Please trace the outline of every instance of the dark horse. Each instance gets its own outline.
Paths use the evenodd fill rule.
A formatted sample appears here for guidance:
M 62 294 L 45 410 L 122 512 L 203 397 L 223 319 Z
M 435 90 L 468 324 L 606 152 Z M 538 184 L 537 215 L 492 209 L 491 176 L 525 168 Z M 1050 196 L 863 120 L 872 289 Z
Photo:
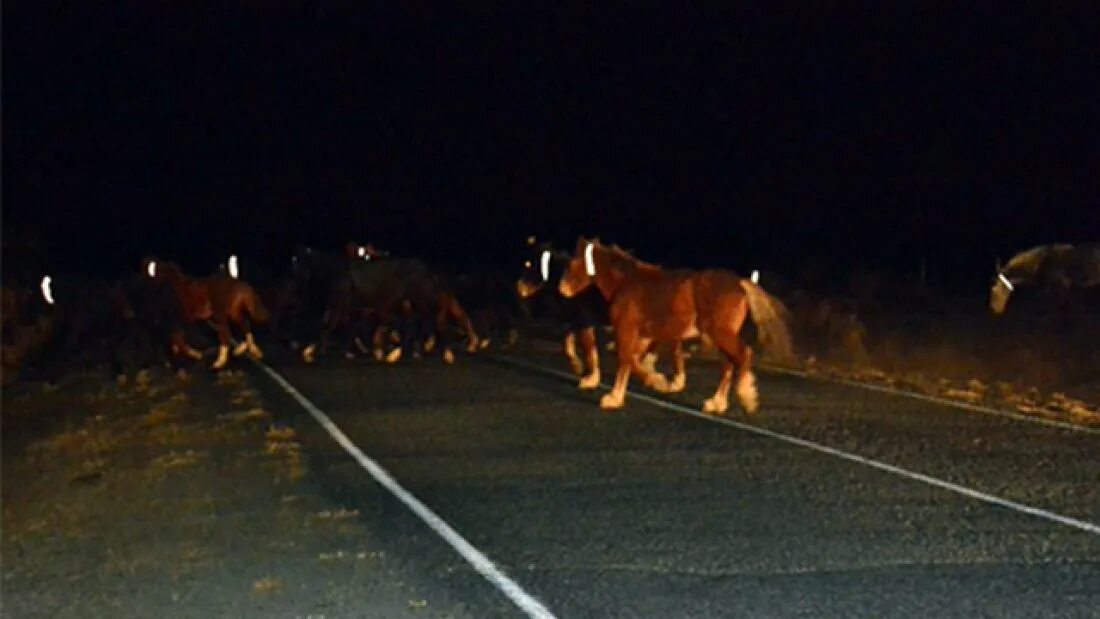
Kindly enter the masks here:
M 747 412 L 754 412 L 758 406 L 754 375 L 751 371 L 752 349 L 740 339 L 739 334 L 747 315 L 751 316 L 763 341 L 773 352 L 785 357 L 791 356 L 791 341 L 786 322 L 786 310 L 780 302 L 751 281 L 724 270 L 670 270 L 638 260 L 622 249 L 582 238 L 578 242 L 575 254 L 559 284 L 563 296 L 572 297 L 594 284 L 610 304 L 610 318 L 615 330 L 619 363 L 613 389 L 601 399 L 600 406 L 606 410 L 622 407 L 631 370 L 644 380 L 646 385 L 662 392 L 670 391 L 667 378 L 642 365 L 641 358 L 654 342 L 679 343 L 685 339 L 707 335 L 722 353 L 721 380 L 714 395 L 704 403 L 703 411 L 722 415 L 728 408 L 728 394 L 736 370 L 738 398 Z M 677 346 L 674 357 L 677 379 L 685 374 L 683 353 Z
M 206 320 L 212 321 L 218 333 L 219 343 L 218 355 L 213 365 L 214 370 L 226 366 L 231 335 L 228 323 L 232 322 L 243 332 L 244 338 L 233 351 L 236 357 L 248 352 L 255 359 L 262 359 L 262 352 L 255 342 L 251 329 L 251 322 L 264 323 L 268 320 L 268 314 L 260 298 L 251 285 L 222 273 L 199 279 L 189 278 L 176 264 L 148 259 L 145 263 L 146 274 L 155 281 L 168 283 L 174 292 L 183 325 L 179 325 L 173 330 L 171 346 L 174 354 L 187 356 L 196 360 L 201 359 L 202 353 L 189 346 L 184 339 L 183 326 Z
M 596 288 L 589 288 L 572 297 L 563 297 L 554 284 L 561 279 L 568 267 L 571 257 L 567 252 L 554 251 L 550 243 L 538 243 L 534 237 L 528 237 L 527 242 L 527 254 L 520 277 L 516 283 L 516 291 L 520 298 L 526 301 L 551 294 L 554 298 L 555 320 L 564 327 L 563 350 L 574 374 L 581 377 L 578 384 L 581 389 L 595 389 L 600 381 L 599 353 L 596 335 L 596 327 L 609 324 L 608 303 Z M 578 339 L 584 357 L 577 354 Z
M 338 258 L 313 251 L 298 255 L 297 268 L 311 272 L 327 291 L 327 302 L 322 322 L 319 346 L 324 350 L 331 334 L 341 328 L 353 329 L 364 323 L 372 325 L 371 336 L 376 358 L 383 358 L 383 347 L 388 333 L 395 324 L 402 324 L 405 342 L 431 330 L 426 324 L 434 323 L 435 333 L 428 337 L 424 348 L 430 350 L 435 339 L 445 337 L 450 319 L 466 332 L 468 352 L 475 352 L 478 347 L 478 337 L 468 317 L 450 289 L 426 264 L 416 259 L 389 258 L 379 253 L 362 255 L 350 246 L 344 257 Z M 318 346 L 312 344 L 303 349 L 303 358 L 310 362 Z M 384 357 L 389 361 L 396 361 L 401 352 L 399 347 Z M 445 361 L 453 361 L 453 354 L 448 347 L 442 346 Z
M 1087 287 L 1100 285 L 1100 244 L 1075 246 L 1068 244 L 1052 244 L 1034 247 L 1017 254 L 1003 267 L 998 263 L 991 289 L 989 306 L 994 315 L 1003 313 L 1010 295 L 1018 285 L 1046 285 L 1065 291 L 1073 287 Z

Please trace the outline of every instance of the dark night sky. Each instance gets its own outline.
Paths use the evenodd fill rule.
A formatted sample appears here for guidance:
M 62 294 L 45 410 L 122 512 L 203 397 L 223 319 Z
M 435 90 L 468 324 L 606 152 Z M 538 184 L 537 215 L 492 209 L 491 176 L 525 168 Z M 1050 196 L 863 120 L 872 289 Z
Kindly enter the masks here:
M 361 8 L 344 12 L 315 3 L 293 10 L 195 8 L 191 3 L 4 3 L 4 258 L 19 239 L 39 236 L 50 250 L 48 268 L 118 272 L 133 269 L 144 252 L 176 257 L 196 270 L 208 269 L 230 250 L 274 261 L 298 241 L 334 246 L 354 237 L 424 257 L 501 260 L 531 231 L 570 243 L 579 233 L 598 233 L 666 264 L 773 265 L 786 270 L 813 260 L 839 270 L 862 264 L 912 270 L 925 253 L 938 276 L 987 281 L 993 257 L 1033 243 L 1100 238 L 1100 9 L 1033 14 L 995 9 L 890 8 L 865 11 L 748 9 L 706 13 L 675 9 L 440 11 Z

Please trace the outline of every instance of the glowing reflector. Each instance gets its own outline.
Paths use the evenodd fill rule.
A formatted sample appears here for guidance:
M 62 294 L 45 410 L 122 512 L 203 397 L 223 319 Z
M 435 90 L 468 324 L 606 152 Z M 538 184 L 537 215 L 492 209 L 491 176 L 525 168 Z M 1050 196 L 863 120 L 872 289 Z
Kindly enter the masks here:
M 236 255 L 230 255 L 228 262 L 228 271 L 230 276 L 235 279 L 239 279 L 239 272 L 238 259 Z
M 147 265 L 147 273 L 150 278 L 156 278 L 157 266 L 156 261 L 150 261 Z
M 754 269 L 751 273 L 750 277 L 750 281 L 754 283 L 759 283 L 760 274 L 758 270 Z
M 594 261 L 594 244 L 590 242 L 587 245 L 584 251 L 585 266 L 587 275 L 591 277 L 596 274 L 596 269 Z
M 1014 286 L 1008 278 L 1002 273 L 998 273 L 997 275 L 999 279 L 1010 292 L 1014 291 Z
M 544 250 L 540 257 L 540 271 L 543 281 L 545 282 L 549 280 L 549 265 L 551 256 L 551 252 L 548 250 Z
M 40 285 L 40 289 L 45 300 L 50 305 L 54 305 L 54 300 L 52 292 L 52 277 L 47 275 L 42 278 Z

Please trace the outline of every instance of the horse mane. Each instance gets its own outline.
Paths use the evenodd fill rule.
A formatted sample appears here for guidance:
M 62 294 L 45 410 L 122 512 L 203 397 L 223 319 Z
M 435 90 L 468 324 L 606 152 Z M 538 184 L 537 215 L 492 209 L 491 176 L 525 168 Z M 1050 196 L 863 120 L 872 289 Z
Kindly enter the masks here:
M 607 250 L 614 261 L 620 264 L 624 262 L 629 264 L 634 269 L 646 271 L 658 271 L 662 269 L 659 265 L 641 260 L 623 248 L 616 244 L 602 245 L 602 247 Z
M 1034 274 L 1043 260 L 1052 253 L 1071 250 L 1073 246 L 1069 244 L 1047 244 L 1033 247 L 1018 253 L 1011 258 L 1002 270 L 1007 273 L 1015 273 L 1020 272 Z

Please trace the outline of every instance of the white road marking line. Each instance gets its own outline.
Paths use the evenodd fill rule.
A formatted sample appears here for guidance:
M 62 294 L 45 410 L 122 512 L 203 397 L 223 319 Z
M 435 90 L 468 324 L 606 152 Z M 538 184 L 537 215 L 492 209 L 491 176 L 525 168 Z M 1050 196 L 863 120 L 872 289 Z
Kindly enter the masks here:
M 763 365 L 758 367 L 763 371 L 782 374 L 823 382 L 830 382 L 887 394 L 901 396 L 980 413 L 1040 424 L 1083 433 L 1100 434 L 1100 427 L 1091 427 L 999 409 L 894 388 L 837 377 L 812 374 L 804 371 L 774 366 Z
M 555 617 L 551 611 L 498 568 L 489 558 L 471 544 L 459 533 L 423 503 L 399 484 L 384 468 L 363 453 L 334 423 L 330 418 L 278 373 L 262 362 L 253 362 L 304 408 L 377 482 L 389 491 L 450 545 L 479 573 L 502 592 L 529 617 L 550 619 Z
M 801 438 L 723 417 L 708 415 L 694 409 L 647 395 L 628 390 L 628 396 L 663 408 L 802 447 L 950 491 L 967 497 L 1084 531 L 1096 535 L 1100 535 L 1100 524 L 1077 519 L 1013 501 L 934 477 L 861 456 Z M 492 358 L 506 364 L 574 381 L 572 374 L 523 361 L 493 354 Z M 608 384 L 601 382 L 600 386 L 608 390 Z

